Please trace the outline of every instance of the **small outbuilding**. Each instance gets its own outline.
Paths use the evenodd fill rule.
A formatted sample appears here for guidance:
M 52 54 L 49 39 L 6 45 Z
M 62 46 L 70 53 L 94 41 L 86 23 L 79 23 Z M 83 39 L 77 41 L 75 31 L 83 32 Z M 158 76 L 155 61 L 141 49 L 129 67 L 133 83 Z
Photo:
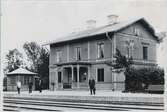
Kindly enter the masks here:
M 7 76 L 7 90 L 10 91 L 16 91 L 17 89 L 17 81 L 20 81 L 21 83 L 21 90 L 28 90 L 29 81 L 30 82 L 34 83 L 33 84 L 32 90 L 33 89 L 34 91 L 35 87 L 35 78 L 37 74 L 38 73 L 36 73 L 29 71 L 26 69 L 20 67 L 20 68 L 17 69 L 13 71 L 6 74 Z

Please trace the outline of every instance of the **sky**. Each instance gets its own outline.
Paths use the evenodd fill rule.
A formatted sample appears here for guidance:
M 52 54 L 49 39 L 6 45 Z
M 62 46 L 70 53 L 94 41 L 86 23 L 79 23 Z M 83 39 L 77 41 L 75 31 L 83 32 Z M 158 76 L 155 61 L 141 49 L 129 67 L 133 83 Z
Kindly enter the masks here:
M 166 31 L 167 28 L 166 19 L 167 21 L 166 10 L 167 3 L 163 0 L 67 0 L 10 0 L 1 0 L 1 46 L 2 60 L 4 60 L 5 54 L 10 50 L 16 48 L 23 52 L 22 46 L 26 42 L 35 41 L 40 45 L 60 37 L 68 34 L 72 32 L 86 29 L 86 20 L 93 19 L 97 21 L 97 26 L 99 26 L 107 24 L 107 16 L 111 14 L 116 14 L 119 16 L 119 20 L 126 20 L 138 17 L 144 17 L 154 28 L 157 32 Z M 161 52 L 158 52 L 158 62 L 163 63 L 161 59 Z

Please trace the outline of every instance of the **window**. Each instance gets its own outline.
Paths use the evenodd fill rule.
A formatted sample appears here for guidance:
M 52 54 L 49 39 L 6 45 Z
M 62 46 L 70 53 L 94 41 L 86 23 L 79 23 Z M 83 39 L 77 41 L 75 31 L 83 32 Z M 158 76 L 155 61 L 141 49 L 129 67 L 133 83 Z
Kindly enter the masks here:
M 148 47 L 144 46 L 143 49 L 143 59 L 146 60 L 148 59 Z
M 126 50 L 126 57 L 128 58 L 133 57 L 133 53 L 134 45 L 134 40 L 128 40 L 124 42 L 126 43 L 125 44 L 126 48 L 125 46 Z
M 82 48 L 78 47 L 76 49 L 76 60 L 81 60 L 81 49 Z
M 135 35 L 138 36 L 140 35 L 140 30 L 136 27 L 135 26 L 134 31 Z
M 101 69 L 97 69 L 97 81 L 100 82 L 104 82 L 104 68 L 99 68 Z
M 97 47 L 98 47 L 98 52 L 97 50 L 98 56 L 98 58 L 104 58 L 104 43 L 99 43 Z
M 10 80 L 11 82 L 11 84 L 16 84 L 16 77 L 15 76 L 11 76 Z
M 23 84 L 25 85 L 29 83 L 29 77 L 27 76 L 23 76 L 24 80 Z
M 61 62 L 62 52 L 61 51 L 57 51 L 56 54 L 56 60 L 57 62 Z
M 127 47 L 127 53 L 126 57 L 129 58 L 130 56 L 130 49 L 131 48 Z
M 58 83 L 61 83 L 62 78 L 61 77 L 61 72 L 58 72 Z

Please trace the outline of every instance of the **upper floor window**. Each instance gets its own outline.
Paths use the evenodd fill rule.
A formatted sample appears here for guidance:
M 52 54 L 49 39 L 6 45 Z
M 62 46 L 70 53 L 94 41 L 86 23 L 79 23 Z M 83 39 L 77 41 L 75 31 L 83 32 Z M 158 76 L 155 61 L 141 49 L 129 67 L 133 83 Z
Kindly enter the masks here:
M 134 45 L 134 40 L 127 40 L 126 42 L 125 40 L 125 44 L 126 48 L 125 46 L 126 50 L 126 54 L 127 52 L 126 57 L 128 58 L 133 57 L 133 53 Z
M 138 36 L 140 35 L 140 29 L 136 27 L 135 26 L 134 31 L 135 35 Z
M 97 69 L 97 81 L 100 82 L 104 82 L 104 68 L 101 68 Z
M 98 43 L 98 47 L 97 45 L 98 51 L 97 50 L 98 55 L 98 58 L 104 58 L 104 43 Z
M 76 49 L 76 60 L 81 60 L 81 49 L 82 48 L 78 47 Z
M 56 61 L 59 62 L 61 61 L 62 53 L 62 51 L 57 51 L 56 54 Z
M 146 60 L 148 59 L 148 47 L 144 46 L 143 47 L 143 59 Z
M 130 49 L 131 48 L 127 47 L 127 52 L 126 57 L 129 58 L 130 58 Z

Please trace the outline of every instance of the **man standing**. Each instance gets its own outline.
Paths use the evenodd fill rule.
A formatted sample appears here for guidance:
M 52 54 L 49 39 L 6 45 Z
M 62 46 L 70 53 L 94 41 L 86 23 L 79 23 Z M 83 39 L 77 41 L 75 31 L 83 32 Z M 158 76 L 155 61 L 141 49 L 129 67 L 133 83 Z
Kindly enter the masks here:
M 20 94 L 21 84 L 21 82 L 19 80 L 17 83 L 17 88 L 18 94 Z
M 91 77 L 90 76 L 89 83 L 90 93 L 92 96 L 92 91 L 95 96 L 96 87 L 95 89 L 95 80 Z
M 42 90 L 42 81 L 43 80 L 39 79 L 39 91 L 41 94 Z
M 33 84 L 30 80 L 29 85 L 29 93 L 32 93 L 32 88 Z

